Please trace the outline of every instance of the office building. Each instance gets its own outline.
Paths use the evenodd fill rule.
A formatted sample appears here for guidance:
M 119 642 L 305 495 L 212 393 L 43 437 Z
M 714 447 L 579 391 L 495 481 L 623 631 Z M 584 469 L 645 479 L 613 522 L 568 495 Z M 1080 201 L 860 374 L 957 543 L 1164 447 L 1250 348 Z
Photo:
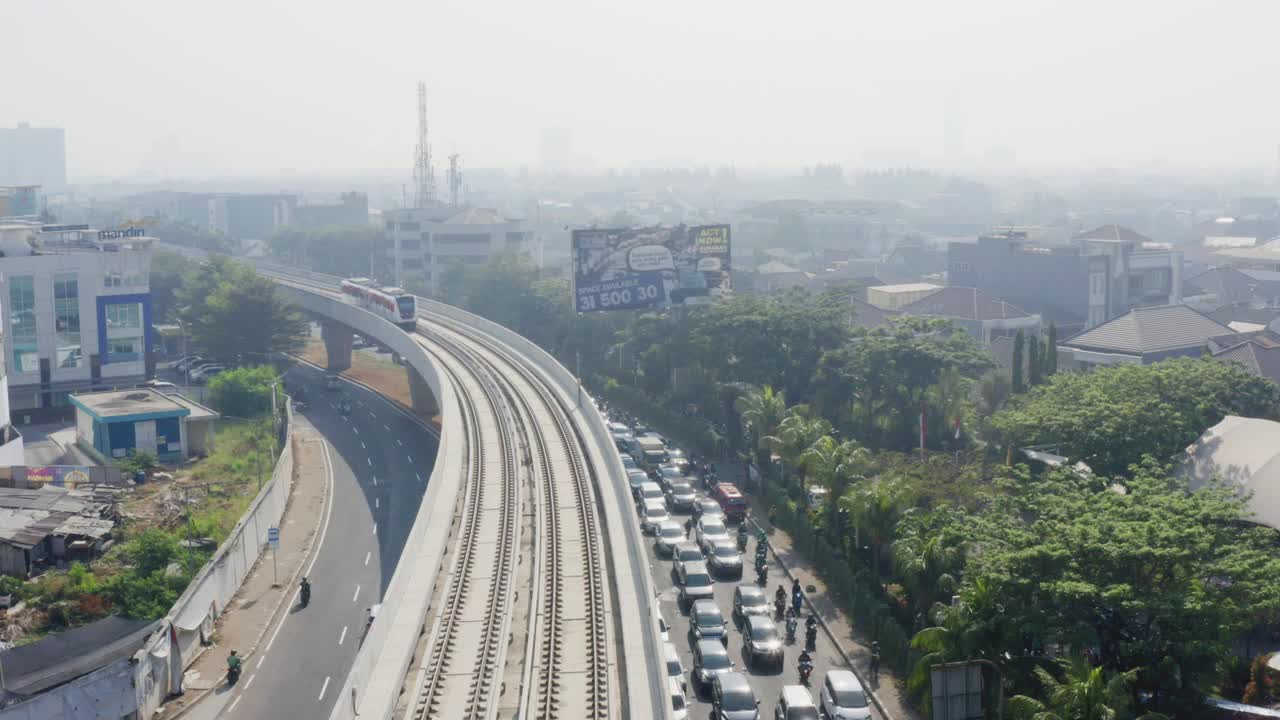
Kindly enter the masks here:
M 210 231 L 221 234 L 233 240 L 265 240 L 278 228 L 291 224 L 297 197 L 290 195 L 262 194 L 230 194 L 211 197 L 207 202 L 208 218 L 207 226 Z
M 141 237 L 141 230 L 96 231 L 85 225 L 46 226 L 32 221 L 0 223 L 0 299 L 3 309 L 4 360 L 8 371 L 8 403 L 14 418 L 24 423 L 71 416 L 67 395 L 72 392 L 132 385 L 148 377 L 151 316 L 149 277 L 152 238 Z
M 524 220 L 505 218 L 492 209 L 482 208 L 459 209 L 439 206 L 428 208 L 390 210 L 382 212 L 390 246 L 386 250 L 396 285 L 413 285 L 410 279 L 419 279 L 428 289 L 429 294 L 438 296 L 440 280 L 450 269 L 459 266 L 485 264 L 494 256 L 507 251 L 530 253 L 534 251 L 531 234 L 525 227 Z
M 26 123 L 20 123 L 14 128 L 0 128 L 0 185 L 42 185 L 50 192 L 62 192 L 66 187 L 65 131 L 60 128 L 46 128 L 32 127 Z
M 906 284 L 884 285 L 867 288 L 867 302 L 875 306 L 885 310 L 895 311 L 935 293 L 942 289 L 941 286 L 928 283 L 908 283 Z
M 1135 308 L 1181 303 L 1182 291 L 1182 253 L 1163 247 L 1134 232 L 1118 226 L 1106 226 L 1075 236 L 1070 244 L 1032 243 L 1023 232 L 979 237 L 976 242 L 950 242 L 947 251 L 947 285 L 977 288 L 1043 317 L 1044 323 L 1055 323 L 1063 335 L 1093 327 Z
M 304 227 L 356 226 L 364 226 L 369 224 L 368 199 L 366 193 L 354 192 L 341 193 L 337 203 L 297 205 L 293 210 L 294 224 Z

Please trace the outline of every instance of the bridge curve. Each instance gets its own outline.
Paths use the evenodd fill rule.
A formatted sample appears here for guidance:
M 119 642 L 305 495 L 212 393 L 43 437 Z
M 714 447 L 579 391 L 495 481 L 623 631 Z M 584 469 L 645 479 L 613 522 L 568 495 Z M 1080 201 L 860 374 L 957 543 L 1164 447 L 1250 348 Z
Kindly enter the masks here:
M 468 448 L 479 441 L 477 425 L 510 423 L 516 445 L 533 448 L 529 425 L 551 424 L 551 416 L 562 418 L 566 447 L 576 442 L 581 454 L 575 461 L 591 484 L 598 515 L 600 552 L 607 561 L 608 637 L 606 696 L 583 705 L 597 708 L 589 717 L 669 717 L 671 711 L 657 623 L 657 599 L 645 555 L 644 541 L 633 515 L 625 473 L 603 418 L 590 402 L 577 405 L 578 380 L 549 354 L 513 331 L 453 306 L 419 298 L 420 334 L 409 333 L 343 299 L 337 291 L 340 278 L 259 261 L 249 262 L 259 273 L 274 280 L 289 299 L 310 314 L 373 339 L 397 353 L 409 371 L 416 405 L 424 388 L 439 407 L 442 425 L 438 456 L 421 506 L 385 596 L 382 610 L 358 654 L 330 718 L 337 720 L 403 717 L 498 717 L 498 704 L 472 703 L 467 712 L 433 712 L 430 707 L 448 705 L 453 699 L 444 689 L 420 702 L 413 699 L 426 671 L 410 672 L 417 659 L 424 666 L 433 661 L 427 636 L 443 632 L 439 616 L 428 628 L 429 604 L 450 581 L 450 556 L 460 539 L 458 508 L 467 501 L 478 456 Z M 497 364 L 504 362 L 524 375 L 525 391 L 540 393 L 545 409 L 535 411 L 527 399 L 517 402 L 512 390 L 495 392 L 486 410 L 468 418 L 466 408 L 482 407 L 475 383 L 460 376 L 456 363 L 473 362 L 487 354 L 489 384 L 505 372 Z M 556 711 L 535 712 L 535 683 L 552 684 L 525 668 L 519 717 L 569 717 Z M 536 661 L 534 644 L 548 641 L 531 619 L 524 647 L 510 651 L 524 654 L 526 663 Z M 547 530 L 541 524 L 518 532 L 537 539 Z M 546 483 L 562 474 L 545 461 Z M 517 587 L 518 597 L 537 594 L 538 588 Z M 174 246 L 170 249 L 201 258 L 204 253 Z M 566 675 L 565 684 L 578 682 L 578 675 Z M 525 469 L 530 484 L 537 473 Z M 491 681 L 487 678 L 473 678 L 482 686 Z M 545 689 L 550 698 L 561 690 Z M 579 688 L 568 687 L 575 699 Z M 543 704 L 553 709 L 560 700 Z

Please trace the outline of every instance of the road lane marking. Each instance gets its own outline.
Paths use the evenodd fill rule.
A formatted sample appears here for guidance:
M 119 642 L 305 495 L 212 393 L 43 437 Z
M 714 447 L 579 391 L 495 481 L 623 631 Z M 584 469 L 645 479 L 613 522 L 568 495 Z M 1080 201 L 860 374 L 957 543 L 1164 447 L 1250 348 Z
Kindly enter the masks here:
M 388 432 L 390 432 L 390 429 L 388 425 L 384 424 L 384 429 Z
M 316 701 L 321 701 L 324 696 L 330 681 L 330 677 L 326 676 L 319 695 Z
M 380 506 L 380 502 L 378 498 L 375 498 L 375 509 L 379 508 Z
M 248 691 L 253 682 L 256 678 L 256 674 L 249 676 L 243 691 Z
M 398 446 L 403 446 L 403 444 L 401 440 L 399 439 L 396 440 Z
M 415 473 L 417 479 L 420 483 L 424 481 L 420 473 Z
M 368 551 L 365 558 L 364 565 L 366 565 L 367 566 L 371 557 L 371 551 Z
M 263 656 L 260 656 L 256 666 L 256 669 L 261 669 L 262 666 L 265 660 L 265 654 L 261 655 Z
M 344 422 L 350 422 L 350 418 L 349 417 L 344 415 L 345 416 L 341 416 Z
M 372 467 L 372 462 L 371 458 L 367 458 L 367 462 L 370 467 Z
M 359 431 L 358 428 L 353 426 L 353 431 L 357 436 L 359 435 Z
M 347 635 L 348 626 L 344 626 L 339 637 L 338 642 L 339 645 L 342 645 L 345 639 L 346 633 Z
M 376 487 L 377 487 L 377 480 L 376 476 L 374 477 L 373 478 L 373 486 Z
M 362 441 L 361 442 L 362 449 L 367 449 L 367 448 L 366 444 Z
M 364 407 L 364 403 L 361 401 L 356 400 L 357 404 L 357 405 L 361 407 Z
M 238 703 L 239 703 L 243 696 L 241 695 L 236 698 L 232 703 L 228 709 L 228 713 L 235 710 L 234 709 Z
M 407 455 L 408 461 L 411 465 L 414 461 L 411 455 Z
M 358 583 L 355 587 L 355 593 L 354 591 L 352 602 L 356 602 L 361 588 Z
M 373 525 L 372 534 L 376 536 L 377 530 L 377 525 L 376 521 Z
M 375 418 L 376 420 L 377 416 L 371 409 L 370 412 L 371 417 Z

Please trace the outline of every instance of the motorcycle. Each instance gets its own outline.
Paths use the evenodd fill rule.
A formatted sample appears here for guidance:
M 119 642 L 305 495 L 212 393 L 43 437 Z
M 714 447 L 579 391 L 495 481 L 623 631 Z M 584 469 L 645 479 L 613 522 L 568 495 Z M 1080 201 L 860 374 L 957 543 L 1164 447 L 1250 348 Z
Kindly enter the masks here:
M 806 634 L 806 649 L 815 649 L 816 646 L 817 630 L 815 625 L 811 625 L 807 627 Z
M 747 548 L 748 540 L 748 535 L 745 533 L 738 533 L 738 539 L 737 544 L 739 552 L 745 552 Z
M 790 644 L 794 643 L 796 638 L 796 633 L 798 622 L 795 615 L 789 615 L 786 621 L 786 642 Z
M 306 608 L 309 604 L 311 593 L 311 587 L 310 583 L 304 581 L 301 587 L 300 595 L 301 607 Z
M 800 591 L 792 594 L 792 612 L 798 615 L 801 610 L 803 597 Z
M 780 619 L 784 616 L 785 608 L 785 601 L 781 598 L 777 598 L 775 601 L 775 615 L 776 619 Z
M 801 684 L 808 687 L 810 683 L 810 679 L 814 666 L 813 661 L 802 661 L 799 665 L 799 676 Z
M 228 668 L 226 673 L 228 685 L 235 685 L 239 678 L 241 669 L 241 662 L 239 657 L 233 655 L 228 658 Z
M 757 567 L 757 577 L 756 581 L 758 586 L 765 587 L 768 583 L 768 573 L 767 568 L 763 568 Z

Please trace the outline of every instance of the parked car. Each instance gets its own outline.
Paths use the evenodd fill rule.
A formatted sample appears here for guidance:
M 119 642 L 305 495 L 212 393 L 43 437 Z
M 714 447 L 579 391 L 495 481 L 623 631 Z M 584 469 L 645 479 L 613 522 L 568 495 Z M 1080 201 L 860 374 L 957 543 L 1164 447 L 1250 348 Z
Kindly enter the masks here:
M 692 509 L 697 497 L 697 493 L 689 483 L 682 480 L 669 484 L 666 488 L 666 497 L 670 508 L 674 511 L 687 511 Z
M 723 519 L 704 517 L 698 521 L 695 533 L 696 539 L 701 547 L 705 547 L 708 543 L 718 539 L 731 540 L 730 534 L 728 528 L 722 520 Z
M 819 704 L 822 715 L 830 720 L 869 720 L 871 713 L 867 696 L 863 687 L 852 670 L 834 669 L 827 672 L 819 696 Z
M 670 517 L 667 511 L 665 504 L 662 500 L 648 499 L 643 501 L 640 511 L 642 531 L 646 533 L 652 534 L 656 532 L 662 523 L 670 521 Z
M 679 682 L 672 678 L 669 683 L 672 707 L 672 716 L 673 720 L 687 720 L 689 713 L 687 704 L 686 693 L 687 688 L 683 684 L 683 679 Z
M 693 658 L 693 667 L 690 674 L 696 686 L 705 688 L 711 684 L 715 676 L 732 670 L 733 664 L 726 647 L 720 641 L 713 639 L 701 639 L 692 644 Z
M 723 577 L 733 577 L 741 580 L 743 573 L 743 564 L 741 554 L 738 550 L 735 542 L 728 540 L 716 540 L 703 544 L 702 548 L 710 569 L 716 574 Z
M 767 615 L 771 612 L 767 598 L 763 589 L 752 585 L 738 585 L 734 593 L 732 614 L 737 622 L 744 622 L 747 617 L 758 615 Z
M 192 372 L 190 376 L 192 381 L 203 383 L 225 370 L 223 365 L 205 365 Z
M 759 720 L 758 701 L 753 692 L 747 676 L 742 673 L 732 671 L 719 674 L 714 678 L 712 685 L 712 715 L 715 720 Z
M 690 623 L 691 633 L 695 640 L 715 639 L 727 644 L 728 635 L 727 624 L 724 617 L 714 599 L 702 599 L 694 602 L 690 611 Z
M 176 389 L 178 387 L 174 383 L 155 379 L 151 379 L 144 382 L 142 385 L 149 388 L 160 390 Z
M 743 630 L 743 653 L 744 664 L 757 667 L 766 666 L 781 667 L 783 660 L 783 643 L 777 626 L 772 617 L 765 615 L 748 615 Z
M 668 520 L 659 524 L 655 532 L 655 542 L 654 546 L 655 554 L 661 557 L 672 557 L 676 545 L 688 541 L 683 525 L 673 520 Z
M 695 601 L 699 599 L 712 599 L 714 595 L 714 582 L 704 562 L 699 561 L 683 562 L 677 566 L 677 582 L 680 588 L 679 595 L 679 602 L 684 607 L 688 607 Z
M 174 365 L 174 369 L 180 371 L 184 371 L 190 367 L 204 362 L 204 360 L 201 356 L 195 355 L 187 355 L 179 359 Z

